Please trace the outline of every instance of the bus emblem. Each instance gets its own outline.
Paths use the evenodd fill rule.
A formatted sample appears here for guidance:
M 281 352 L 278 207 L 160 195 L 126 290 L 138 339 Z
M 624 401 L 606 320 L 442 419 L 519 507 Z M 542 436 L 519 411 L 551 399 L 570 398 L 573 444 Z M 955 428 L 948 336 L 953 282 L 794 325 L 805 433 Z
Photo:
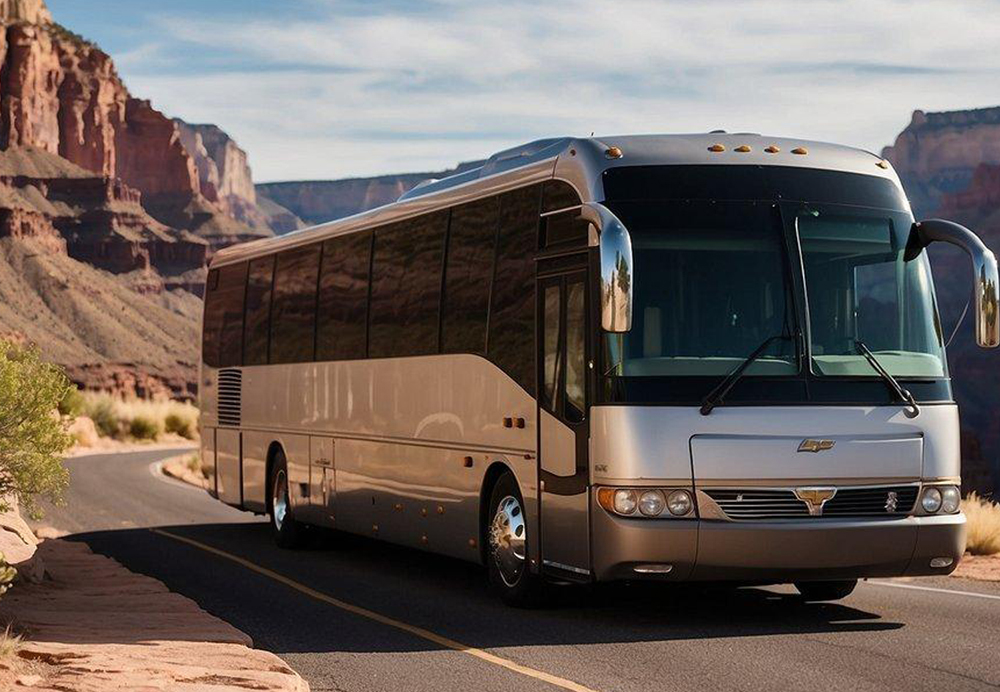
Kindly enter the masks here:
M 833 448 L 835 444 L 835 440 L 819 439 L 803 439 L 797 450 L 799 452 L 808 452 L 817 453 L 821 451 L 825 451 Z
M 822 514 L 823 507 L 827 501 L 831 499 L 835 496 L 837 489 L 833 487 L 801 487 L 794 490 L 795 497 L 805 503 L 811 516 L 818 516 Z
M 897 510 L 898 500 L 898 495 L 896 491 L 888 491 L 887 498 L 885 504 L 885 511 L 888 513 L 892 513 Z

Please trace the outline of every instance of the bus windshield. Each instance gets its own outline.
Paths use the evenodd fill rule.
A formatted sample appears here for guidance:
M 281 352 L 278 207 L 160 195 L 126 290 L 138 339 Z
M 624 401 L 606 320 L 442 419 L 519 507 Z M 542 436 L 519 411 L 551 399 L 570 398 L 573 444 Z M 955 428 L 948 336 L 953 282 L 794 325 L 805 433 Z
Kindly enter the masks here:
M 788 266 L 777 206 L 767 202 L 642 202 L 619 202 L 613 209 L 631 233 L 634 259 L 633 322 L 629 333 L 608 335 L 606 372 L 621 376 L 723 376 L 736 367 L 765 340 L 776 335 L 792 335 L 794 320 Z M 794 339 L 779 339 L 747 369 L 746 375 L 792 375 L 799 369 Z
M 743 374 L 747 377 L 783 377 L 801 375 L 798 348 L 808 346 L 809 374 L 819 377 L 879 378 L 878 374 L 859 352 L 858 341 L 867 346 L 890 374 L 901 377 L 940 378 L 947 376 L 942 340 L 926 253 L 909 262 L 902 260 L 911 221 L 908 213 L 838 205 L 756 201 L 642 201 L 621 201 L 610 205 L 631 233 L 634 258 L 633 323 L 628 334 L 605 334 L 604 373 L 619 377 L 725 376 L 770 337 L 777 337 Z M 791 275 L 805 276 L 804 295 L 797 295 Z M 808 333 L 808 340 L 796 338 L 799 332 Z

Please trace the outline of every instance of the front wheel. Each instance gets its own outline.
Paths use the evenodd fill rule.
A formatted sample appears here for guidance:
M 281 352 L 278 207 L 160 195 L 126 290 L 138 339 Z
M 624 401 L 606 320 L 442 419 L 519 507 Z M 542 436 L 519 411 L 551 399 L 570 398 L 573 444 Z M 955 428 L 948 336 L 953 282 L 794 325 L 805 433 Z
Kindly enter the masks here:
M 303 525 L 296 521 L 292 516 L 287 468 L 287 463 L 283 452 L 278 452 L 272 468 L 270 483 L 269 513 L 271 520 L 271 525 L 276 544 L 281 548 L 290 549 L 301 547 L 305 539 L 305 533 Z
M 539 576 L 531 573 L 528 565 L 527 536 L 528 527 L 523 509 L 524 503 L 516 481 L 512 474 L 506 472 L 498 480 L 491 493 L 485 531 L 488 549 L 487 564 L 490 584 L 504 602 L 514 607 L 531 607 L 540 604 L 544 586 Z
M 845 598 L 853 592 L 857 584 L 857 580 L 845 580 L 841 581 L 801 582 L 795 583 L 795 587 L 806 601 L 835 601 Z

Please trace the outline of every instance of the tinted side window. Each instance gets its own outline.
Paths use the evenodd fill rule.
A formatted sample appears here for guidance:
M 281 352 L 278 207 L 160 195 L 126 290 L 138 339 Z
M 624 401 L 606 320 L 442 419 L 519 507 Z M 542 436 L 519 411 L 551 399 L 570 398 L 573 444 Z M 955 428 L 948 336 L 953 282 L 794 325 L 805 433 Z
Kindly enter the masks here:
M 250 261 L 248 274 L 244 323 L 244 365 L 253 365 L 266 364 L 268 360 L 268 349 L 272 287 L 275 257 L 271 256 Z
M 420 355 L 438 353 L 439 309 L 445 232 L 448 220 L 448 211 L 430 214 L 377 229 L 375 233 L 370 309 L 369 356 L 374 357 Z
M 492 280 L 497 226 L 499 219 L 499 199 L 494 197 L 453 208 L 448 239 L 444 294 L 442 301 L 442 352 L 449 353 L 471 352 L 485 354 L 490 287 Z
M 501 219 L 489 329 L 488 343 L 489 357 L 533 396 L 535 392 L 534 323 L 534 284 L 535 278 L 534 255 L 536 246 L 539 211 L 539 185 L 510 192 L 501 196 Z
M 240 366 L 242 357 L 243 305 L 247 274 L 247 263 L 242 263 L 211 270 L 206 289 L 202 350 L 204 363 L 211 367 L 225 367 Z
M 321 245 L 315 244 L 282 252 L 277 256 L 271 322 L 270 363 L 287 363 L 312 361 L 314 354 L 315 332 L 316 295 Z
M 317 360 L 336 360 L 363 359 L 366 354 L 368 297 L 371 244 L 371 232 L 364 232 L 331 239 L 323 243 L 318 309 Z
M 581 219 L 579 209 L 545 216 L 543 220 L 543 238 L 542 247 L 549 248 L 556 246 L 586 246 L 588 238 L 589 224 Z
M 542 204 L 542 213 L 560 210 L 579 205 L 581 204 L 581 200 L 575 189 L 570 184 L 563 181 L 555 180 L 551 180 L 543 183 Z

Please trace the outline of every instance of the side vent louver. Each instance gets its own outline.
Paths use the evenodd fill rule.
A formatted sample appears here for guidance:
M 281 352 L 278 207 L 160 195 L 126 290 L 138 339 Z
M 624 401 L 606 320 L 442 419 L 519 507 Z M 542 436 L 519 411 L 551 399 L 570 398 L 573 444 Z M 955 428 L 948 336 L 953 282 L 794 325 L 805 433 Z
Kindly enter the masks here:
M 242 373 L 241 369 L 223 369 L 218 372 L 217 401 L 217 414 L 218 424 L 224 426 L 241 426 L 241 407 Z

